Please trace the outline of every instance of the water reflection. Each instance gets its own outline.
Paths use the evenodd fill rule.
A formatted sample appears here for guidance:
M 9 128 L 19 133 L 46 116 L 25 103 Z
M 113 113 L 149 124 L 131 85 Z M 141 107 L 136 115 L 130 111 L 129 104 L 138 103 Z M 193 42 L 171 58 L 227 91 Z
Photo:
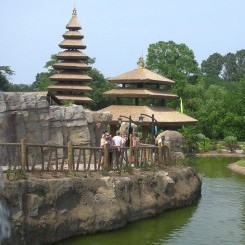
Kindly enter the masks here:
M 195 167 L 199 173 L 203 176 L 202 196 L 195 205 L 188 207 L 166 212 L 160 216 L 131 223 L 124 228 L 118 230 L 87 236 L 81 236 L 58 243 L 57 244 L 66 244 L 73 245 L 84 244 L 93 245 L 116 244 L 120 245 L 143 244 L 185 245 L 214 244 L 218 245 L 229 244 L 245 245 L 245 194 L 244 190 L 245 184 L 245 176 L 233 172 L 227 168 L 227 164 L 237 161 L 237 158 L 191 158 L 189 164 Z
M 196 204 L 192 206 L 166 212 L 163 214 L 156 217 L 137 221 L 130 223 L 124 228 L 113 231 L 105 232 L 97 234 L 85 236 L 80 236 L 57 243 L 57 244 L 62 245 L 76 245 L 80 244 L 97 245 L 97 244 L 101 245 L 116 244 L 120 245 L 123 244 L 127 245 L 144 244 L 160 244 L 169 237 L 170 237 L 172 232 L 179 229 L 188 223 L 190 218 L 192 217 L 196 210 L 198 205 L 197 201 Z

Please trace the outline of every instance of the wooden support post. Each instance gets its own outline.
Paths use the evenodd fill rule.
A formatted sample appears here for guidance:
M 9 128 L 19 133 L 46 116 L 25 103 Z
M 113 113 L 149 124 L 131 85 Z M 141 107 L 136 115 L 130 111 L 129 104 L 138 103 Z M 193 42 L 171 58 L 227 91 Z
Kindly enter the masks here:
M 74 159 L 73 148 L 73 144 L 70 140 L 68 143 L 68 170 L 70 171 L 74 170 Z
M 132 134 L 130 134 L 129 139 L 129 159 L 131 164 L 132 159 L 132 155 L 133 151 L 132 146 L 133 145 L 132 142 Z
M 158 143 L 158 164 L 159 166 L 163 166 L 164 161 L 163 160 L 163 148 L 162 148 L 160 143 Z
M 109 165 L 109 148 L 108 144 L 105 144 L 104 147 L 104 157 L 103 161 L 104 159 L 104 164 L 103 165 L 104 167 L 108 167 Z
M 21 140 L 21 168 L 24 169 L 25 169 L 25 168 L 27 164 L 27 154 L 26 143 L 26 139 L 24 138 L 22 139 Z

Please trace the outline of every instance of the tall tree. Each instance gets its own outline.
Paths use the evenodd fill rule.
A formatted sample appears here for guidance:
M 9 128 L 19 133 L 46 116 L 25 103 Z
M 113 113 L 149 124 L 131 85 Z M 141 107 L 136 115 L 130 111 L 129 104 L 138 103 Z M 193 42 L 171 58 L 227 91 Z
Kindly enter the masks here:
M 93 80 L 89 85 L 92 89 L 93 87 L 93 91 L 89 92 L 88 95 L 93 101 L 88 105 L 89 109 L 90 109 L 95 111 L 106 107 L 112 104 L 115 104 L 115 99 L 111 98 L 106 98 L 108 97 L 103 96 L 103 92 L 107 91 L 115 87 L 115 85 L 108 82 L 105 78 L 101 72 L 100 72 L 95 68 L 94 68 L 88 72 L 88 76 L 90 76 Z
M 8 91 L 10 83 L 9 81 L 9 77 L 13 75 L 14 75 L 14 73 L 10 68 L 9 66 L 0 66 L 0 90 L 4 91 Z
M 185 44 L 177 44 L 172 41 L 165 42 L 161 41 L 154 44 L 150 44 L 148 48 L 147 60 L 146 62 L 148 69 L 155 70 L 162 75 L 166 76 L 170 79 L 176 80 L 180 79 L 184 77 L 191 77 L 199 75 L 200 70 L 199 70 L 197 61 L 195 59 L 193 51 L 188 48 Z
M 227 81 L 238 81 L 239 79 L 237 68 L 236 59 L 236 55 L 232 53 L 228 53 L 228 54 L 224 56 L 224 67 L 222 77 Z
M 203 73 L 205 75 L 209 77 L 218 77 L 221 75 L 222 67 L 223 69 L 224 60 L 223 56 L 218 53 L 213 53 L 215 54 L 210 55 L 207 60 L 202 61 L 201 66 L 201 70 Z
M 176 85 L 174 86 L 174 90 L 178 95 L 182 96 L 183 90 L 187 82 L 194 84 L 198 83 L 198 78 L 200 74 L 200 69 L 198 68 L 198 64 L 195 59 L 193 51 L 188 48 L 185 44 L 177 44 L 172 41 L 165 42 L 161 41 L 154 44 L 150 44 L 148 48 L 148 52 L 147 57 L 146 64 L 149 69 L 154 71 L 166 77 L 175 81 Z
M 201 70 L 205 76 L 217 78 L 218 77 L 222 78 L 226 81 L 237 82 L 244 77 L 245 77 L 245 50 L 240 50 L 235 53 L 229 53 L 223 56 L 217 53 L 215 53 L 209 56 L 207 60 L 202 61 L 201 66 Z

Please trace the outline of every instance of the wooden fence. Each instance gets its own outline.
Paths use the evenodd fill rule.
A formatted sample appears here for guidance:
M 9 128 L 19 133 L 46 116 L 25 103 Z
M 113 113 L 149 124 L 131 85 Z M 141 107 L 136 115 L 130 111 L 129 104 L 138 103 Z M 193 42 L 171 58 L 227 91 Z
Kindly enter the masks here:
M 113 170 L 118 170 L 124 166 L 144 167 L 151 165 L 159 166 L 170 163 L 170 154 L 163 148 L 151 145 L 140 145 L 137 147 L 106 147 L 102 149 L 99 147 L 87 147 L 74 145 L 70 141 L 66 146 L 62 145 L 32 144 L 28 143 L 23 138 L 20 143 L 0 143 L 0 165 L 5 166 L 11 165 L 12 168 L 20 168 L 29 171 L 43 170 L 44 171 L 62 171 L 66 170 L 73 171 L 88 171 L 86 170 L 96 171 L 100 170 L 103 166 Z M 103 164 L 101 164 L 101 158 L 103 154 Z

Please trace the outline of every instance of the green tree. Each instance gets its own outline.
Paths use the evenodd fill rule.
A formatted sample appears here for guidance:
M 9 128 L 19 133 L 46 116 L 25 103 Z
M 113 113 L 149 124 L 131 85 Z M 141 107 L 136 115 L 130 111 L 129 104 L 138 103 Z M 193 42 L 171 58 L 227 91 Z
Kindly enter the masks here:
M 115 87 L 115 85 L 108 82 L 105 78 L 101 72 L 100 72 L 95 68 L 93 68 L 93 69 L 89 71 L 87 75 L 91 77 L 94 80 L 88 85 L 94 90 L 87 94 L 93 101 L 88 105 L 89 109 L 94 110 L 96 110 L 95 111 L 106 107 L 112 104 L 115 104 L 115 99 L 105 97 L 104 95 L 103 97 L 103 92 L 107 91 Z
M 172 41 L 165 42 L 161 41 L 154 44 L 149 44 L 146 64 L 149 69 L 157 71 L 158 73 L 167 77 L 170 79 L 177 80 L 181 79 L 185 77 L 191 78 L 199 75 L 200 71 L 198 67 L 198 63 L 195 59 L 193 51 L 188 48 L 185 44 L 177 44 Z
M 209 56 L 207 60 L 202 61 L 201 66 L 201 70 L 204 75 L 208 77 L 220 77 L 224 79 L 225 81 L 238 82 L 241 78 L 245 77 L 245 50 L 240 50 L 235 53 L 229 53 L 223 56 L 217 53 L 215 53 Z
M 46 91 L 48 87 L 49 86 L 53 84 L 53 83 L 49 78 L 49 77 L 58 72 L 54 69 L 53 68 L 53 64 L 57 62 L 57 59 L 55 55 L 51 55 L 51 59 L 47 62 L 46 63 L 44 67 L 45 68 L 47 69 L 47 72 L 42 72 L 37 74 L 36 77 L 36 78 L 32 85 L 35 90 Z
M 218 53 L 213 53 L 215 54 L 210 55 L 207 60 L 202 61 L 201 66 L 201 70 L 203 73 L 205 75 L 209 77 L 219 77 L 221 74 L 224 63 L 224 60 L 223 56 Z
M 224 67 L 222 77 L 227 81 L 238 81 L 239 79 L 237 68 L 236 59 L 236 55 L 232 53 L 228 53 L 228 54 L 224 56 Z
M 9 66 L 0 66 L 0 90 L 4 91 L 8 91 L 10 83 L 9 81 L 9 77 L 13 75 L 14 75 L 14 73 L 10 68 Z

